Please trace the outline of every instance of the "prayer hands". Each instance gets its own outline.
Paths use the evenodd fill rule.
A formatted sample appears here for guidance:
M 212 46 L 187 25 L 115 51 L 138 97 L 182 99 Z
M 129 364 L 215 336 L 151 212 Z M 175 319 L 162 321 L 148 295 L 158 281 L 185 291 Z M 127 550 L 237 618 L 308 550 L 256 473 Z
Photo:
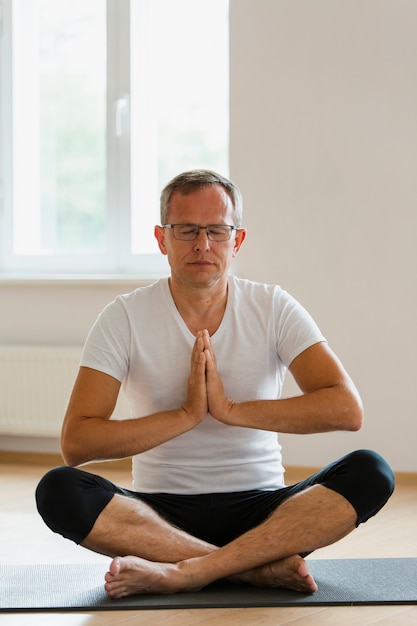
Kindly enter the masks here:
M 183 405 L 183 409 L 198 423 L 204 420 L 208 412 L 208 404 L 206 384 L 206 360 L 204 344 L 202 333 L 198 333 L 196 338 L 191 357 L 190 375 L 188 381 L 188 390 L 186 402 Z
M 191 363 L 190 374 L 188 384 L 188 394 L 184 409 L 193 415 L 198 422 L 202 421 L 206 416 L 208 411 L 216 419 L 224 423 L 232 424 L 231 411 L 235 403 L 226 395 L 223 384 L 217 369 L 215 354 L 211 343 L 209 334 L 207 330 L 198 332 L 191 357 Z

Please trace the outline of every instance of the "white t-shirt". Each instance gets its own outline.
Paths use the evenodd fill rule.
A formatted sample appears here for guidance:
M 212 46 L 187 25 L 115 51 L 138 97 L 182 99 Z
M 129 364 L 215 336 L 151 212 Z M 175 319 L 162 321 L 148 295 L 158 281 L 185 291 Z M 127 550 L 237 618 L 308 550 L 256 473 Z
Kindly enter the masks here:
M 191 353 L 195 338 L 182 319 L 171 296 L 167 278 L 163 278 L 151 285 L 118 297 L 101 312 L 87 339 L 81 365 L 107 373 L 121 382 L 132 409 L 132 417 L 141 417 L 161 411 L 179 408 L 186 398 Z M 222 323 L 211 338 L 216 356 L 217 366 L 227 394 L 235 401 L 280 398 L 286 368 L 301 352 L 324 338 L 312 318 L 298 302 L 280 287 L 258 283 L 230 276 L 228 280 L 228 300 Z M 187 494 L 243 491 L 254 489 L 272 490 L 284 485 L 281 449 L 276 432 L 223 425 L 208 414 L 205 420 L 190 431 L 154 448 L 133 457 L 133 487 L 136 491 Z

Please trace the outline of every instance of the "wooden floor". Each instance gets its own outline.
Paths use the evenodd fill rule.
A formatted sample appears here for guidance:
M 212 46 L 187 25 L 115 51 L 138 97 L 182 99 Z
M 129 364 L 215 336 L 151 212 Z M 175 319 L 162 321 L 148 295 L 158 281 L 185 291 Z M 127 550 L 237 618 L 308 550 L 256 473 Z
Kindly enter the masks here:
M 226 609 L 198 609 L 143 611 L 114 611 L 75 613 L 1 613 L 0 626 L 106 626 L 115 625 L 132 626 L 136 625 L 157 626 L 272 626 L 288 624 L 295 626 L 348 626 L 381 625 L 415 626 L 417 622 L 417 606 L 400 606 L 328 607 Z M 1 499 L 0 516 L 0 557 L 3 563 L 66 563 L 95 562 L 103 563 L 103 576 L 109 562 L 107 558 L 93 554 L 50 532 L 43 524 L 36 512 L 33 495 L 36 484 L 48 467 L 44 464 L 34 463 L 27 464 L 0 453 L 0 495 Z M 313 558 L 348 558 L 417 557 L 417 475 L 399 475 L 397 479 L 396 492 L 381 513 L 337 544 L 316 552 Z M 129 469 L 104 463 L 100 468 L 100 473 L 125 486 L 130 486 Z M 306 470 L 294 470 L 287 471 L 287 484 L 306 476 Z

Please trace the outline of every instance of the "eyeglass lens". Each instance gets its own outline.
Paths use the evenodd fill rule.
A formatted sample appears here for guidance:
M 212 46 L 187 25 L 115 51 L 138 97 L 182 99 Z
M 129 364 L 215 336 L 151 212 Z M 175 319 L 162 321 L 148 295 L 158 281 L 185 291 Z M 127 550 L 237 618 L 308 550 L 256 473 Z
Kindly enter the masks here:
M 176 224 L 174 225 L 170 225 L 173 231 L 174 237 L 183 240 L 194 240 L 199 236 L 200 230 L 206 230 L 207 236 L 209 240 L 218 241 L 225 241 L 231 238 L 231 231 L 235 228 L 227 225 L 215 225 L 201 226 L 189 224 Z

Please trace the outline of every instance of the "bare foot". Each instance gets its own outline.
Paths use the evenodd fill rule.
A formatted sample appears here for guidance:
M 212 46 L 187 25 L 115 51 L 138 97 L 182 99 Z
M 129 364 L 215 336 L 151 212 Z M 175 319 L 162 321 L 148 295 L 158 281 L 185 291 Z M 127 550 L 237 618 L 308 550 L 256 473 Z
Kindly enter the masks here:
M 182 564 L 153 562 L 134 556 L 114 557 L 105 576 L 105 589 L 109 597 L 114 599 L 137 594 L 169 594 L 187 591 L 198 591 L 202 585 L 196 585 L 194 581 L 182 571 Z M 308 569 L 306 562 L 298 555 L 294 555 L 273 563 L 264 565 L 230 578 L 235 582 L 245 582 L 260 587 L 286 588 L 301 592 L 314 593 L 318 588 Z
M 309 571 L 305 561 L 300 555 L 294 555 L 283 559 L 254 569 L 234 577 L 235 582 L 243 581 L 256 586 L 283 588 L 289 589 L 301 592 L 313 593 L 317 591 L 318 587 Z
M 105 589 L 109 598 L 119 598 L 130 595 L 141 594 L 165 594 L 174 593 L 178 590 L 175 580 L 176 564 L 151 562 L 135 556 L 127 556 L 125 557 L 115 557 L 111 563 L 109 570 L 105 576 Z

